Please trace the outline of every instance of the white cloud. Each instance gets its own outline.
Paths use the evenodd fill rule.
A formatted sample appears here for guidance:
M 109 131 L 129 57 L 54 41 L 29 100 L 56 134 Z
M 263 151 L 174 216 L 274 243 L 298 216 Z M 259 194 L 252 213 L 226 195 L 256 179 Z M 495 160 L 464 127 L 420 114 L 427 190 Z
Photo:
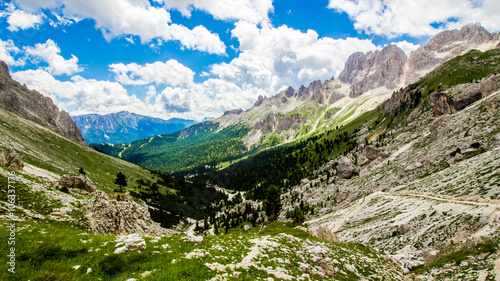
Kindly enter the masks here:
M 48 63 L 48 67 L 45 68 L 50 74 L 55 75 L 60 75 L 64 74 L 71 75 L 78 72 L 82 71 L 82 68 L 78 64 L 78 58 L 73 55 L 70 59 L 66 60 L 60 54 L 60 49 L 54 41 L 49 39 L 43 44 L 36 44 L 35 47 L 25 47 L 25 54 L 32 58 L 37 62 L 37 60 L 42 60 Z
M 176 24 L 171 22 L 170 13 L 163 8 L 151 6 L 150 0 L 66 0 L 54 1 L 50 0 L 46 3 L 29 0 L 17 0 L 18 5 L 23 8 L 34 10 L 48 8 L 56 15 L 61 11 L 64 19 L 70 19 L 77 21 L 84 18 L 92 19 L 96 22 L 96 27 L 102 31 L 104 37 L 109 40 L 122 36 L 131 35 L 139 36 L 143 44 L 149 43 L 154 39 L 159 38 L 166 41 L 179 41 L 181 45 L 185 48 L 216 54 L 224 54 L 226 47 L 217 34 L 211 33 L 208 29 L 201 25 L 190 29 L 182 25 Z
M 500 5 L 498 0 L 486 0 L 482 1 L 470 0 L 444 0 L 440 1 L 428 0 L 413 1 L 399 0 L 330 0 L 328 7 L 339 12 L 345 12 L 354 22 L 354 26 L 357 30 L 364 31 L 369 34 L 383 35 L 389 37 L 394 37 L 402 35 L 419 36 L 427 36 L 436 34 L 440 30 L 463 25 L 473 22 L 481 22 L 484 27 L 492 31 L 496 30 L 500 30 L 500 23 L 498 19 L 500 16 Z M 442 26 L 439 28 L 433 27 L 434 23 Z
M 404 51 L 407 57 L 409 57 L 412 51 L 416 50 L 420 45 L 418 45 L 408 42 L 405 40 L 403 41 L 402 41 L 391 43 L 395 45 L 396 45 Z
M 157 96 L 157 94 L 155 86 L 151 85 L 150 85 L 146 94 L 145 103 L 149 105 L 152 99 L 152 98 Z
M 180 86 L 184 87 L 193 83 L 194 72 L 177 61 L 172 59 L 165 62 L 158 61 L 153 63 L 149 63 L 144 65 L 139 65 L 135 63 L 127 64 L 112 64 L 109 66 L 111 72 L 115 73 L 115 80 L 123 84 L 132 85 L 145 85 L 154 83 L 158 84 L 164 84 L 172 86 Z
M 215 19 L 226 20 L 243 20 L 254 23 L 265 23 L 269 21 L 268 17 L 268 13 L 273 11 L 272 0 L 169 0 L 160 2 L 164 2 L 164 6 L 169 9 L 177 9 L 185 16 L 190 17 L 193 9 L 196 9 L 205 11 L 212 15 Z
M 211 74 L 217 75 L 220 79 L 241 85 L 247 83 L 266 91 L 269 95 L 273 95 L 282 87 L 288 85 L 295 87 L 305 84 L 317 79 L 328 79 L 339 74 L 348 56 L 356 51 L 366 52 L 378 48 L 369 40 L 362 40 L 355 38 L 340 39 L 336 40 L 329 38 L 320 38 L 315 31 L 309 29 L 306 33 L 284 26 L 276 28 L 268 26 L 260 28 L 253 24 L 245 22 L 238 22 L 231 34 L 241 42 L 239 48 L 241 52 L 239 56 L 228 63 L 214 64 L 211 69 Z
M 15 3 L 21 8 L 28 11 L 32 12 L 36 12 L 40 9 L 55 9 L 59 7 L 60 7 L 60 0 L 14 0 Z
M 166 87 L 156 98 L 156 104 L 163 108 L 168 112 L 174 112 L 186 118 L 192 118 L 200 120 L 207 116 L 216 117 L 220 116 L 224 111 L 237 108 L 248 108 L 254 103 L 258 95 L 266 94 L 262 90 L 251 85 L 245 85 L 241 87 L 233 83 L 217 79 L 210 79 L 200 84 L 196 84 L 189 88 L 180 88 Z
M 43 22 L 43 18 L 42 14 L 34 14 L 27 12 L 23 10 L 13 10 L 7 18 L 7 23 L 10 25 L 6 28 L 14 32 L 21 30 L 24 30 L 36 27 Z
M 165 111 L 158 105 L 147 105 L 141 101 L 134 95 L 130 95 L 122 85 L 116 82 L 104 81 L 100 81 L 92 79 L 85 79 L 79 76 L 73 76 L 71 81 L 60 81 L 54 78 L 51 74 L 44 70 L 39 69 L 22 71 L 12 73 L 12 77 L 21 83 L 23 83 L 47 96 L 51 97 L 58 106 L 74 115 L 99 112 L 101 114 L 111 113 L 126 110 L 135 112 L 141 114 L 160 117 L 166 117 Z
M 19 48 L 15 46 L 14 42 L 11 40 L 4 41 L 0 39 L 0 60 L 4 61 L 7 65 L 12 66 L 21 66 L 25 64 L 25 63 L 23 59 L 16 59 L 12 56 L 17 54 L 21 51 L 20 50 Z

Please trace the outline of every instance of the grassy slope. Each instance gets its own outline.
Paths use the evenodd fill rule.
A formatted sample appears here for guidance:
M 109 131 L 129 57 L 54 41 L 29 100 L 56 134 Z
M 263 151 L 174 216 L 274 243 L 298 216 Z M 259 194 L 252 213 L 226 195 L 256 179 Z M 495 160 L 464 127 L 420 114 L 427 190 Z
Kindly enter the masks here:
M 224 273 L 209 269 L 208 264 L 230 265 L 225 272 L 229 274 L 231 280 L 255 280 L 269 277 L 276 278 L 274 274 L 269 274 L 265 268 L 276 270 L 284 269 L 287 274 L 296 278 L 304 275 L 299 263 L 314 265 L 308 270 L 311 280 L 322 280 L 321 276 L 315 273 L 313 266 L 317 266 L 309 254 L 310 250 L 317 247 L 325 250 L 328 257 L 337 262 L 331 264 L 337 271 L 334 280 L 357 280 L 362 276 L 369 280 L 401 280 L 401 273 L 397 266 L 386 260 L 381 254 L 366 246 L 352 243 L 336 243 L 320 240 L 302 231 L 289 227 L 282 223 L 269 224 L 262 233 L 258 233 L 258 227 L 252 229 L 248 232 L 244 232 L 240 229 L 231 230 L 228 234 L 208 237 L 204 237 L 203 243 L 198 244 L 183 241 L 184 237 L 179 235 L 159 237 L 157 241 L 152 237 L 145 237 L 147 247 L 145 251 L 126 252 L 118 255 L 113 253 L 116 247 L 115 235 L 98 235 L 88 234 L 77 228 L 61 222 L 29 221 L 16 224 L 19 228 L 16 239 L 16 275 L 11 275 L 7 270 L 9 266 L 5 263 L 0 264 L 0 280 L 126 280 L 130 278 L 141 280 L 208 280 Z M 252 239 L 263 239 L 276 243 L 274 247 L 259 247 L 260 252 L 249 261 L 256 263 L 248 268 L 230 268 L 245 259 L 252 256 L 251 249 L 256 241 Z M 0 222 L 2 242 L 7 236 L 6 229 L 7 221 L 1 218 Z M 1 243 L 0 248 L 1 253 L 7 253 L 7 243 Z M 199 257 L 188 258 L 187 255 L 194 252 L 202 253 Z M 355 267 L 359 277 L 353 271 L 351 266 Z M 284 236 L 280 233 L 285 233 L 294 237 Z M 91 273 L 85 274 L 90 267 Z M 80 266 L 76 271 L 73 266 Z
M 432 92 L 446 87 L 460 84 L 473 82 L 475 80 L 479 80 L 491 74 L 496 74 L 500 73 L 500 49 L 493 49 L 488 51 L 482 52 L 477 50 L 473 50 L 463 55 L 454 58 L 446 62 L 441 66 L 427 75 L 418 82 L 419 85 L 426 86 L 426 89 L 422 95 L 425 98 Z
M 0 109 L 0 149 L 9 148 L 15 148 L 24 162 L 54 173 L 58 175 L 77 173 L 80 167 L 84 168 L 88 176 L 96 185 L 100 189 L 109 191 L 116 188 L 114 181 L 118 172 L 122 171 L 127 177 L 129 184 L 140 178 L 149 179 L 153 179 L 153 175 L 148 171 L 140 167 L 98 152 L 91 148 L 74 142 L 63 137 L 49 130 L 34 123 L 18 117 L 11 113 Z

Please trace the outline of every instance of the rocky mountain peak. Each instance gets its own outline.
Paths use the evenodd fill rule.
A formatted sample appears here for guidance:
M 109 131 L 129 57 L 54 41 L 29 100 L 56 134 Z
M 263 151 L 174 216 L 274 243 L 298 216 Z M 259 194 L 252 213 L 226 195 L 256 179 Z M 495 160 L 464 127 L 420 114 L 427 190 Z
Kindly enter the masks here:
M 16 114 L 21 117 L 36 123 L 72 140 L 83 143 L 84 141 L 80 131 L 67 112 L 63 111 L 59 111 L 58 107 L 53 103 L 52 99 L 43 95 L 35 90 L 31 90 L 21 85 L 10 77 L 8 66 L 2 61 L 0 61 L 0 107 L 6 110 Z
M 500 38 L 494 34 L 489 32 L 478 23 L 466 25 L 459 30 L 449 30 L 443 31 L 437 34 L 430 39 L 427 44 L 421 46 L 416 50 L 412 52 L 410 57 L 407 62 L 407 71 L 404 82 L 405 85 L 410 84 L 415 82 L 426 73 L 431 71 L 444 62 L 452 58 L 465 53 L 473 49 L 480 49 L 484 50 L 493 48 L 498 42 Z
M 351 84 L 351 91 L 349 95 L 352 97 L 356 97 L 372 89 L 384 86 L 391 90 L 398 85 L 400 79 L 403 74 L 403 67 L 407 58 L 404 52 L 398 47 L 394 45 L 388 45 L 379 51 L 369 52 L 365 54 L 358 52 L 351 55 L 346 62 L 344 69 L 339 76 L 340 82 Z

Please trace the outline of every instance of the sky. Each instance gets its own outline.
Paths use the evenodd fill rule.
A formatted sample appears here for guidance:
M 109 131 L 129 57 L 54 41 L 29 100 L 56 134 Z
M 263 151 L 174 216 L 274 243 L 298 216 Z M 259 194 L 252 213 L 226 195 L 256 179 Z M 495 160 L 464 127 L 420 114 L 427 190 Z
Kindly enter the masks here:
M 207 117 L 217 117 L 227 110 L 252 107 L 259 95 L 270 97 L 289 86 L 296 88 L 316 80 L 323 81 L 339 75 L 347 58 L 353 53 L 379 50 L 388 44 L 397 44 L 408 55 L 435 34 L 446 29 L 459 28 L 465 24 L 479 22 L 490 32 L 498 32 L 500 28 L 500 0 L 311 0 L 48 0 L 14 0 L 0 2 L 0 59 L 8 63 L 13 79 L 52 98 L 57 106 L 73 115 L 93 113 L 106 114 L 125 110 L 139 114 L 167 119 L 175 117 L 199 121 Z

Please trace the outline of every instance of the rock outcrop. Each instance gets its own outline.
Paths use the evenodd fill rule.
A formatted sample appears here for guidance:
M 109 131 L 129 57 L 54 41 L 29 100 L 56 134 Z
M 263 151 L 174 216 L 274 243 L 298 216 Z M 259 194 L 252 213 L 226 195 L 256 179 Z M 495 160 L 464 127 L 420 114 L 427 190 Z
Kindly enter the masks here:
M 97 190 L 95 186 L 91 180 L 83 176 L 65 175 L 63 175 L 59 180 L 59 188 L 72 188 L 85 191 L 85 192 L 92 193 L 96 191 Z
M 254 107 L 257 107 L 261 105 L 265 99 L 265 97 L 261 95 L 260 94 L 257 100 L 254 104 Z
M 93 232 L 105 234 L 120 233 L 130 233 L 145 234 L 162 233 L 168 231 L 158 226 L 160 225 L 151 219 L 148 207 L 145 203 L 140 204 L 135 201 L 128 195 L 116 195 L 116 198 L 101 191 L 95 191 L 90 199 L 86 199 L 83 204 L 83 208 L 89 227 Z
M 6 110 L 16 114 L 21 117 L 36 123 L 53 131 L 65 137 L 80 143 L 84 142 L 83 138 L 79 129 L 73 121 L 68 113 L 64 111 L 60 111 L 50 98 L 45 96 L 34 90 L 30 90 L 24 86 L 21 85 L 10 77 L 8 66 L 2 61 L 0 61 L 0 107 Z
M 232 115 L 230 114 L 239 115 L 242 113 L 243 113 L 243 109 L 239 108 L 240 109 L 235 109 L 227 111 L 224 112 L 223 116 Z
M 0 165 L 2 165 L 10 168 L 14 170 L 22 170 L 24 166 L 24 163 L 18 154 L 14 149 L 8 149 L 4 151 L 0 151 Z

